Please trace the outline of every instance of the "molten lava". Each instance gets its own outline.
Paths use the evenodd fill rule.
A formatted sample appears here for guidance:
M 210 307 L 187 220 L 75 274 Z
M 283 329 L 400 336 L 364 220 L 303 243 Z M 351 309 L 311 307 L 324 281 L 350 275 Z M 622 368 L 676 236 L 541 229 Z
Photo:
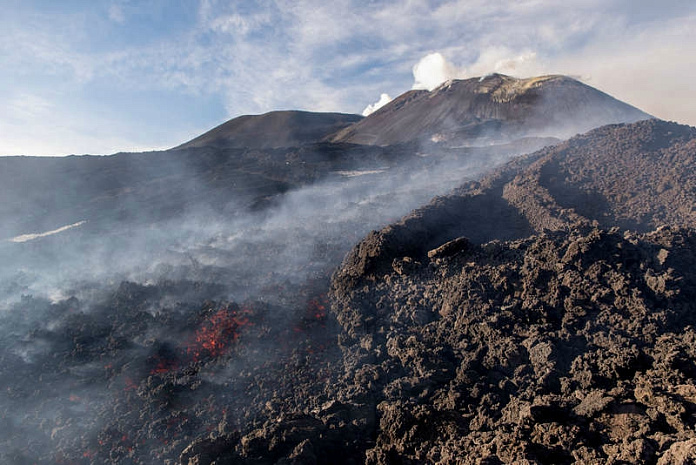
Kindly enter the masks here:
M 226 353 L 232 343 L 236 341 L 239 337 L 239 332 L 240 328 L 251 324 L 247 317 L 248 311 L 243 309 L 239 310 L 235 308 L 224 308 L 217 311 L 204 321 L 196 332 L 194 339 L 187 348 L 186 352 L 194 361 L 198 361 L 204 358 L 216 358 Z
M 169 372 L 173 370 L 177 370 L 179 368 L 179 364 L 177 360 L 168 359 L 164 358 L 159 358 L 156 365 L 150 372 L 151 375 L 160 374 L 164 374 Z
M 322 320 L 326 318 L 326 308 L 328 301 L 326 294 L 322 294 L 317 297 L 310 300 L 307 305 L 307 314 L 308 316 L 317 320 Z

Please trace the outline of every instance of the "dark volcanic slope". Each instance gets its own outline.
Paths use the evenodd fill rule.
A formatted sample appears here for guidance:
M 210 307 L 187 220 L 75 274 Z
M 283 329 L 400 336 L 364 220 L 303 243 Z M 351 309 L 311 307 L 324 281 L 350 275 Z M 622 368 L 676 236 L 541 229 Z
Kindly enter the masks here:
M 597 224 L 605 228 L 616 226 L 641 231 L 648 231 L 660 226 L 694 227 L 696 217 L 696 128 L 657 120 L 646 120 L 634 124 L 605 126 L 557 145 L 516 160 L 482 180 L 465 185 L 453 195 L 439 198 L 393 225 L 366 238 L 349 258 L 356 266 L 344 268 L 344 272 L 362 275 L 392 264 L 393 254 L 418 255 L 449 240 L 465 235 L 476 244 L 494 240 L 517 239 L 545 231 L 567 231 L 577 226 Z
M 246 431 L 201 437 L 181 453 L 182 465 L 221 463 L 472 464 L 642 463 L 663 465 L 692 463 L 696 455 L 696 333 L 696 238 L 690 206 L 694 204 L 696 129 L 655 120 L 605 127 L 510 163 L 479 182 L 468 183 L 451 195 L 439 198 L 395 224 L 367 236 L 346 258 L 332 278 L 332 312 L 338 323 L 343 366 L 336 365 L 336 380 L 326 384 L 324 393 L 306 402 L 317 407 L 299 411 L 279 402 L 280 409 Z M 299 381 L 294 388 L 301 391 L 311 386 Z
M 519 79 L 498 74 L 485 77 L 450 81 L 432 91 L 418 90 L 407 92 L 363 120 L 338 132 L 331 140 L 364 144 L 385 145 L 414 140 L 446 141 L 450 144 L 470 144 L 477 140 L 484 141 L 533 136 L 552 136 L 564 138 L 607 124 L 629 122 L 650 118 L 647 114 L 608 95 L 568 77 L 562 76 L 546 76 L 527 79 Z
M 622 463 L 671 464 L 692 463 L 696 455 L 696 356 L 694 352 L 696 315 L 696 234 L 694 230 L 696 129 L 655 120 L 605 127 L 511 163 L 480 182 L 467 184 L 452 196 L 439 198 L 399 222 L 367 237 L 349 254 L 333 279 L 333 309 L 344 331 L 340 337 L 345 363 L 344 384 L 333 393 L 345 402 L 374 407 L 376 416 L 366 448 L 366 463 Z
M 373 147 L 360 147 L 349 144 L 333 144 L 321 143 L 275 149 L 227 148 L 205 147 L 146 153 L 123 153 L 110 156 L 49 157 L 4 157 L 0 159 L 0 241 L 20 234 L 44 232 L 82 221 L 87 221 L 86 229 L 112 230 L 117 222 L 121 229 L 132 224 L 152 224 L 204 209 L 232 214 L 264 206 L 271 200 L 292 189 L 312 183 L 338 170 L 372 169 L 387 165 L 398 151 Z
M 250 115 L 238 117 L 227 122 L 176 148 L 214 147 L 235 148 L 272 148 L 298 146 L 310 143 L 319 142 L 327 136 L 348 126 L 362 119 L 359 115 L 336 113 L 318 113 L 299 111 L 275 111 L 260 115 Z

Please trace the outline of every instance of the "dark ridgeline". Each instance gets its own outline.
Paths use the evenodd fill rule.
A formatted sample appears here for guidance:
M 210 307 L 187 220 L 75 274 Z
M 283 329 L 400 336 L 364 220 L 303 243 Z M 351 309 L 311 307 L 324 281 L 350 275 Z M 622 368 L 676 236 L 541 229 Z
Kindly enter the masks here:
M 494 74 L 478 78 L 448 81 L 432 91 L 412 90 L 398 97 L 366 118 L 338 132 L 330 139 L 334 141 L 376 145 L 390 145 L 414 140 L 435 141 L 451 146 L 496 143 L 523 137 L 538 137 L 551 136 L 565 138 L 606 124 L 637 121 L 650 118 L 648 114 L 569 77 L 555 75 L 524 79 L 519 79 L 499 74 Z
M 210 210 L 228 215 L 268 205 L 277 196 L 325 178 L 335 172 L 409 166 L 424 154 L 468 158 L 482 147 L 505 154 L 530 152 L 564 138 L 605 124 L 636 121 L 650 116 L 593 88 L 564 76 L 548 76 L 522 80 L 495 74 L 490 76 L 446 83 L 433 91 L 409 91 L 366 118 L 350 114 L 283 111 L 235 118 L 171 150 L 151 153 L 126 153 L 103 157 L 75 157 L 57 158 L 6 157 L 0 160 L 0 239 L 10 238 L 20 234 L 49 231 L 87 219 L 86 229 L 104 233 L 128 224 L 146 225 L 177 217 L 185 211 Z
M 247 115 L 230 120 L 192 140 L 177 147 L 179 149 L 207 147 L 228 148 L 245 148 L 262 149 L 286 147 L 295 147 L 315 143 L 361 120 L 359 115 L 335 113 L 318 113 L 299 111 L 276 111 L 260 115 Z
M 693 295 L 696 129 L 647 118 L 646 114 L 572 79 L 554 76 L 522 80 L 496 75 L 448 83 L 432 92 L 410 91 L 369 117 L 284 111 L 235 119 L 173 150 L 158 153 L 52 159 L 2 159 L 2 196 L 3 238 L 89 221 L 67 232 L 23 244 L 5 243 L 0 248 L 22 272 L 2 281 L 3 296 L 25 294 L 40 265 L 54 266 L 68 281 L 58 297 L 26 296 L 10 304 L 0 321 L 3 350 L 1 357 L 2 463 L 246 464 L 413 463 L 683 463 L 694 451 L 695 384 Z M 149 262 L 151 280 L 119 283 L 124 269 L 106 282 L 68 279 L 67 256 L 90 268 L 96 246 L 115 269 L 124 254 L 133 254 L 133 267 Z M 189 237 L 192 225 L 228 219 L 212 236 Z M 387 227 L 383 214 L 400 216 L 435 194 L 441 195 Z M 141 248 L 128 247 L 144 230 L 158 233 Z M 460 187 L 448 193 L 442 172 L 452 172 Z M 558 139 L 608 123 L 634 123 L 604 126 L 561 143 Z M 506 158 L 558 143 L 499 166 Z M 162 228 L 187 240 L 164 240 Z M 177 252 L 186 263 L 169 263 L 168 255 Z

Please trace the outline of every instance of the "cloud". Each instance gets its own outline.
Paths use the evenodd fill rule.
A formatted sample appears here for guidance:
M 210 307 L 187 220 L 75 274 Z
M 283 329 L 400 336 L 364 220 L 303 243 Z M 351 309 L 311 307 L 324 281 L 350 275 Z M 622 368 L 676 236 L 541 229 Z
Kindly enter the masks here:
M 664 23 L 657 21 L 647 25 L 643 24 L 606 31 L 600 40 L 588 44 L 575 54 L 558 56 L 552 63 L 553 67 L 566 73 L 582 75 L 586 83 L 629 103 L 659 118 L 696 126 L 696 111 L 692 102 L 696 95 L 696 88 L 693 82 L 693 71 L 696 67 L 696 16 L 692 15 Z
M 430 89 L 449 79 L 479 76 L 492 72 L 521 76 L 556 73 L 591 76 L 590 84 L 637 105 L 649 112 L 696 125 L 696 111 L 691 104 L 696 92 L 689 80 L 696 56 L 696 3 L 665 0 L 658 11 L 651 2 L 640 0 L 571 0 L 561 3 L 549 0 L 522 0 L 518 2 L 491 2 L 483 0 L 406 1 L 386 0 L 359 3 L 355 0 L 266 0 L 255 2 L 234 2 L 207 0 L 186 3 L 190 11 L 173 22 L 153 20 L 173 10 L 162 0 L 149 0 L 138 5 L 137 20 L 146 26 L 126 31 L 116 25 L 123 15 L 130 21 L 130 4 L 114 0 L 97 0 L 89 6 L 70 11 L 67 5 L 58 17 L 29 6 L 9 10 L 0 19 L 0 51 L 4 65 L 0 71 L 0 95 L 39 94 L 51 103 L 53 94 L 73 99 L 76 112 L 88 113 L 88 108 L 77 108 L 100 90 L 130 98 L 141 107 L 150 104 L 149 95 L 163 92 L 191 96 L 217 104 L 230 117 L 279 109 L 360 112 L 382 92 L 395 96 L 412 87 Z M 75 139 L 77 127 L 68 132 L 50 131 L 61 148 Z M 192 127 L 212 127 L 216 122 L 191 113 Z M 141 122 L 141 134 L 153 133 L 148 122 Z M 7 126 L 12 117 L 6 112 L 0 119 Z M 84 132 L 84 141 L 92 140 L 89 126 Z M 116 37 L 121 45 L 103 48 Z M 104 124 L 113 130 L 127 124 Z M 114 132 L 114 140 L 130 138 Z M 185 112 L 185 108 L 171 108 L 171 112 Z M 145 36 L 128 40 L 136 32 Z M 148 28 L 151 22 L 163 30 Z
M 109 6 L 108 11 L 108 18 L 114 22 L 121 24 L 125 22 L 125 15 L 122 7 L 120 4 L 114 3 Z
M 236 13 L 218 16 L 208 21 L 209 26 L 211 30 L 219 33 L 243 36 L 261 27 L 271 23 L 271 19 L 270 15 L 261 13 L 257 14 L 243 15 Z
M 249 21 L 241 15 L 236 14 L 215 18 L 211 24 L 211 28 L 216 31 L 226 33 L 232 33 L 245 34 L 249 31 L 250 27 Z
M 11 118 L 24 124 L 31 124 L 33 120 L 48 116 L 53 106 L 53 104 L 44 98 L 33 94 L 22 93 L 8 101 L 6 108 L 6 112 Z
M 363 110 L 362 115 L 366 117 L 373 113 L 387 104 L 393 100 L 387 93 L 382 93 L 379 100 L 374 103 L 369 105 Z

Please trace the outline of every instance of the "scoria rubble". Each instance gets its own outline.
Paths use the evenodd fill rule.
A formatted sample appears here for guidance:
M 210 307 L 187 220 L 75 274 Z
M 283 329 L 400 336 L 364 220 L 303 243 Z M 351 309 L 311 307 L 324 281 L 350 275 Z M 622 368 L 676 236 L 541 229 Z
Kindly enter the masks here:
M 696 460 L 696 233 L 693 229 L 696 129 L 653 120 L 627 125 L 608 126 L 516 160 L 479 181 L 467 183 L 451 195 L 440 197 L 394 224 L 368 235 L 350 252 L 332 278 L 331 299 L 342 355 L 335 382 L 327 385 L 321 397 L 325 403 L 313 409 L 282 413 L 244 435 L 201 438 L 182 454 L 182 464 L 245 463 L 493 464 L 498 463 L 604 463 L 687 464 Z

